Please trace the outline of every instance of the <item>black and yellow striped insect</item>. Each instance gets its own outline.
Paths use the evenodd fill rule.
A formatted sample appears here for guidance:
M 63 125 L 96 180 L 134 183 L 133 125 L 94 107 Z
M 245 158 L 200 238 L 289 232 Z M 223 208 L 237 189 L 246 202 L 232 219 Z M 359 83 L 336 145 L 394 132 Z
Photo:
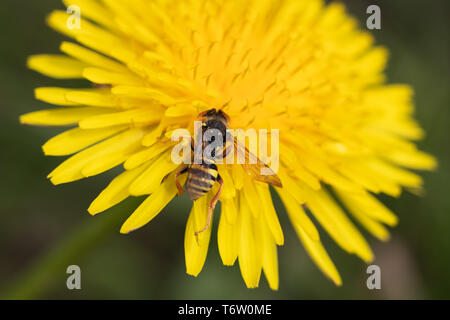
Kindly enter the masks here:
M 200 152 L 201 163 L 193 163 L 176 173 L 176 183 L 180 196 L 184 191 L 178 180 L 178 176 L 187 172 L 188 176 L 186 182 L 186 190 L 190 198 L 194 201 L 207 194 L 212 188 L 217 181 L 220 185 L 219 190 L 210 202 L 208 210 L 207 222 L 204 228 L 194 233 L 197 235 L 205 230 L 209 227 L 211 220 L 213 211 L 222 191 L 223 184 L 223 180 L 219 173 L 215 159 L 221 157 L 225 158 L 232 147 L 234 147 L 236 153 L 242 153 L 245 157 L 245 161 L 242 165 L 244 169 L 253 179 L 271 184 L 272 186 L 282 187 L 281 181 L 278 177 L 270 168 L 251 153 L 233 137 L 228 132 L 228 126 L 230 118 L 221 110 L 211 109 L 199 114 L 198 118 L 202 123 L 202 130 L 197 134 L 202 134 L 202 137 L 207 130 L 215 130 L 223 140 L 218 148 L 212 149 L 211 156 L 204 156 L 204 151 L 208 146 L 214 142 L 214 136 L 210 139 L 196 139 L 196 141 L 202 141 L 201 146 L 196 146 L 192 143 L 191 148 L 196 152 Z M 273 173 L 269 175 L 261 175 L 261 168 L 265 167 Z

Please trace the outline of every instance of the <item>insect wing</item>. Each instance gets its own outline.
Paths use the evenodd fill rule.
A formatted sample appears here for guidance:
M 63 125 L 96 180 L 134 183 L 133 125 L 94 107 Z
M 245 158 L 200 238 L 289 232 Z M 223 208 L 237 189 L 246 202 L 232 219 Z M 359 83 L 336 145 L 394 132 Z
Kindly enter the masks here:
M 277 187 L 283 187 L 280 179 L 273 171 L 269 166 L 265 164 L 249 151 L 245 146 L 238 142 L 236 138 L 233 138 L 234 146 L 236 153 L 238 159 L 244 159 L 244 164 L 237 162 L 242 165 L 244 169 L 253 179 L 270 184 Z M 267 174 L 262 174 L 263 169 Z

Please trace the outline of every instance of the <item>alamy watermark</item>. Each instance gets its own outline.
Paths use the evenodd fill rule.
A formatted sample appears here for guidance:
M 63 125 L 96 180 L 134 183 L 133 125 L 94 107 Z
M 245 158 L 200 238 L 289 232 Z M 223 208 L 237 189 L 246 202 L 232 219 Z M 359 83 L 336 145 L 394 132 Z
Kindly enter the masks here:
M 371 5 L 367 7 L 366 13 L 371 15 L 367 18 L 366 23 L 366 25 L 369 30 L 380 29 L 381 29 L 381 10 L 379 6 L 377 5 Z
M 67 20 L 66 23 L 68 29 L 71 30 L 77 29 L 81 29 L 81 8 L 75 5 L 71 5 L 67 7 L 67 14 L 70 15 Z
M 66 272 L 69 275 L 66 281 L 66 285 L 69 290 L 80 290 L 81 288 L 81 268 L 77 265 L 71 265 L 67 267 Z
M 370 291 L 375 289 L 380 290 L 381 288 L 381 270 L 379 266 L 377 265 L 369 265 L 367 268 L 366 273 L 370 275 L 367 279 L 366 283 L 367 287 Z

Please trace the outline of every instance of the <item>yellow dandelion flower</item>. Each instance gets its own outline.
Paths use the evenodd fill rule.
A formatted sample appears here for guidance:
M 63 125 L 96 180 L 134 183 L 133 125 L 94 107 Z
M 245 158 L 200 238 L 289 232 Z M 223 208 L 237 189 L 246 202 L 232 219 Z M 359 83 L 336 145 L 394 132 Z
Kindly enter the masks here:
M 323 273 L 337 285 L 341 285 L 341 276 L 321 243 L 317 225 L 321 225 L 341 248 L 358 256 L 366 262 L 372 261 L 374 253 L 345 211 L 376 237 L 384 241 L 390 236 L 386 227 L 397 224 L 397 217 L 374 196 L 381 193 L 398 197 L 403 188 L 419 192 L 423 180 L 409 169 L 432 169 L 437 165 L 432 156 L 418 150 L 413 142 L 425 135 L 413 118 L 412 89 L 405 85 L 387 85 L 383 72 L 387 58 L 387 49 L 373 45 L 373 36 L 360 30 L 341 4 L 326 5 L 320 0 L 185 0 L 63 0 L 73 12 L 57 11 L 50 14 L 47 21 L 51 27 L 74 40 L 60 44 L 62 53 L 31 56 L 27 62 L 30 68 L 50 77 L 62 79 L 88 79 L 93 85 L 89 88 L 74 89 L 49 87 L 35 89 L 36 98 L 60 107 L 22 115 L 22 124 L 72 127 L 43 145 L 45 155 L 70 157 L 49 174 L 50 181 L 57 185 L 97 175 L 121 164 L 125 171 L 114 179 L 89 207 L 89 212 L 95 216 L 131 196 L 149 195 L 122 226 L 121 233 L 128 233 L 147 224 L 177 195 L 175 174 L 182 166 L 171 161 L 172 142 L 169 134 L 180 127 L 192 131 L 192 124 L 200 112 L 213 108 L 224 111 L 230 118 L 230 128 L 279 128 L 280 164 L 278 174 L 284 187 L 275 188 L 305 249 Z M 223 263 L 232 266 L 237 261 L 247 287 L 257 287 L 263 270 L 271 289 L 279 288 L 277 246 L 283 245 L 284 238 L 268 185 L 254 180 L 244 173 L 243 166 L 219 164 L 218 169 L 224 183 L 220 196 L 221 212 L 218 230 L 218 247 Z M 211 235 L 211 226 L 196 239 L 195 233 L 206 225 L 208 205 L 218 190 L 217 183 L 211 192 L 195 201 L 188 217 L 185 236 L 186 273 L 197 276 L 203 268 Z M 74 8 L 80 8 L 81 20 L 75 23 Z

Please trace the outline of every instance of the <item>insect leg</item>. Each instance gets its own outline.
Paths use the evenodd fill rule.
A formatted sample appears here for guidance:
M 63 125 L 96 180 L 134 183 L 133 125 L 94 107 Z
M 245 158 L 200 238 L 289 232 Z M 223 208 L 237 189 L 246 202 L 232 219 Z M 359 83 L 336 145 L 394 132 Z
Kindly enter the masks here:
M 223 180 L 219 174 L 217 181 L 219 182 L 220 186 L 218 191 L 214 197 L 211 201 L 209 205 L 207 219 L 207 221 L 205 226 L 202 230 L 195 232 L 195 236 L 197 237 L 198 235 L 206 230 L 207 230 L 211 223 L 212 218 L 212 214 L 222 191 L 223 184 Z
M 178 191 L 178 195 L 182 195 L 184 192 L 184 190 L 180 183 L 178 179 L 179 175 L 183 174 L 187 172 L 189 167 L 186 167 L 176 172 L 175 177 L 175 181 Z

